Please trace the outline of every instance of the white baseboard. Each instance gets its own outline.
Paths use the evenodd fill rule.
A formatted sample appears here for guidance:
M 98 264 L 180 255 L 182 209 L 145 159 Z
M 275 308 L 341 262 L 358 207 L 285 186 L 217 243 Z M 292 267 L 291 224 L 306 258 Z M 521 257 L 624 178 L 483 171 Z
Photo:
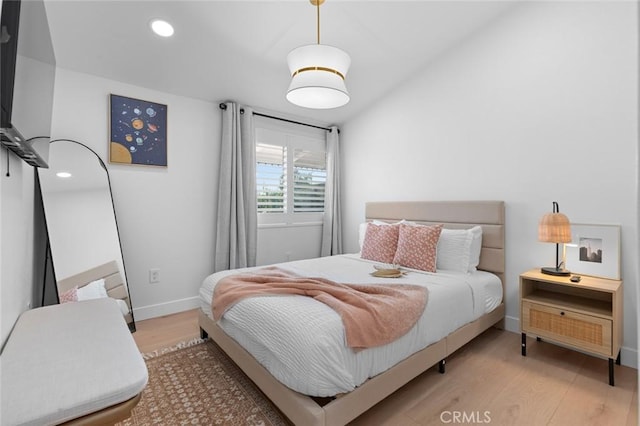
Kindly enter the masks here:
M 621 351 L 621 364 L 638 370 L 638 351 L 635 349 L 622 346 Z M 515 317 L 505 316 L 505 329 L 508 331 L 520 334 L 521 333 L 520 328 L 519 318 Z
M 505 316 L 505 329 L 508 331 L 516 333 L 520 333 L 520 323 L 519 318 L 515 317 L 507 316 Z
M 621 347 L 621 364 L 633 368 L 638 369 L 638 352 L 636 349 L 625 347 Z
M 159 317 L 197 308 L 200 306 L 199 297 L 195 296 L 196 297 L 187 298 L 168 302 L 154 305 L 150 305 L 136 308 L 133 309 L 134 317 L 136 321 Z

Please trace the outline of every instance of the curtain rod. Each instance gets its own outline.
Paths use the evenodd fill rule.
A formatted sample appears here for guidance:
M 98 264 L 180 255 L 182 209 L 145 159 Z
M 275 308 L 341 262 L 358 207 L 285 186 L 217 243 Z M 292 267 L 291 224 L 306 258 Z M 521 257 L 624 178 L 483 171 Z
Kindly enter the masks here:
M 277 120 L 306 126 L 324 130 L 331 132 L 333 130 L 330 128 L 322 127 L 307 123 L 300 122 L 284 118 L 269 115 L 253 111 L 253 115 L 254 115 Z M 225 110 L 227 109 L 227 106 L 224 102 L 219 104 L 220 109 Z M 240 109 L 240 113 L 244 115 L 244 109 Z M 338 128 L 338 134 L 340 131 Z

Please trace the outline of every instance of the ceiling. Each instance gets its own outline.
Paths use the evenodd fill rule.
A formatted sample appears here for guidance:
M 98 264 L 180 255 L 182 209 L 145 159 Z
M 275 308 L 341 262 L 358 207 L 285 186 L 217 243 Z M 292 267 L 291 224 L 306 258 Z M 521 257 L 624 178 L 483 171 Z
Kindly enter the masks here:
M 269 1 L 111 1 L 77 1 L 45 0 L 57 66 L 169 93 L 214 102 L 233 100 L 253 106 L 267 112 L 271 111 L 324 124 L 341 124 L 393 89 L 396 85 L 410 77 L 444 51 L 454 46 L 514 5 L 512 0 L 490 1 L 374 1 L 327 0 L 321 7 L 321 43 L 339 47 L 350 54 L 353 63 L 345 81 L 352 99 L 345 107 L 329 110 L 311 110 L 288 104 L 285 95 L 290 79 L 286 61 L 287 53 L 297 46 L 316 43 L 316 8 L 307 0 Z M 149 22 L 154 18 L 162 18 L 171 22 L 176 30 L 174 36 L 168 39 L 157 36 L 150 31 Z

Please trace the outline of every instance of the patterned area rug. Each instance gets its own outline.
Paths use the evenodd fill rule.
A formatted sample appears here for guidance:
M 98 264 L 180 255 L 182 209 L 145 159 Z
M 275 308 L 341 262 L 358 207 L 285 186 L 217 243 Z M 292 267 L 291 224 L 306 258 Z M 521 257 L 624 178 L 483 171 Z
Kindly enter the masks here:
M 145 355 L 149 376 L 149 382 L 143 392 L 141 400 L 134 410 L 132 417 L 117 424 L 121 426 L 138 425 L 284 425 L 290 424 L 252 382 L 227 356 L 218 346 L 209 340 L 193 342 L 171 350 Z

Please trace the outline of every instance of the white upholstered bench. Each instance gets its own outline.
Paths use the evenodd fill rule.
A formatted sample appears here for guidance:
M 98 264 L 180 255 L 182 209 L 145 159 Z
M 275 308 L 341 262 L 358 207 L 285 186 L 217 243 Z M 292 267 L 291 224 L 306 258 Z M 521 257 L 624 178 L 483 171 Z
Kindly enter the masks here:
M 148 377 L 147 368 L 115 300 L 107 298 L 49 306 L 24 312 L 19 318 L 0 356 L 0 425 L 54 425 L 69 422 L 73 424 L 111 424 L 129 417 L 147 383 Z

